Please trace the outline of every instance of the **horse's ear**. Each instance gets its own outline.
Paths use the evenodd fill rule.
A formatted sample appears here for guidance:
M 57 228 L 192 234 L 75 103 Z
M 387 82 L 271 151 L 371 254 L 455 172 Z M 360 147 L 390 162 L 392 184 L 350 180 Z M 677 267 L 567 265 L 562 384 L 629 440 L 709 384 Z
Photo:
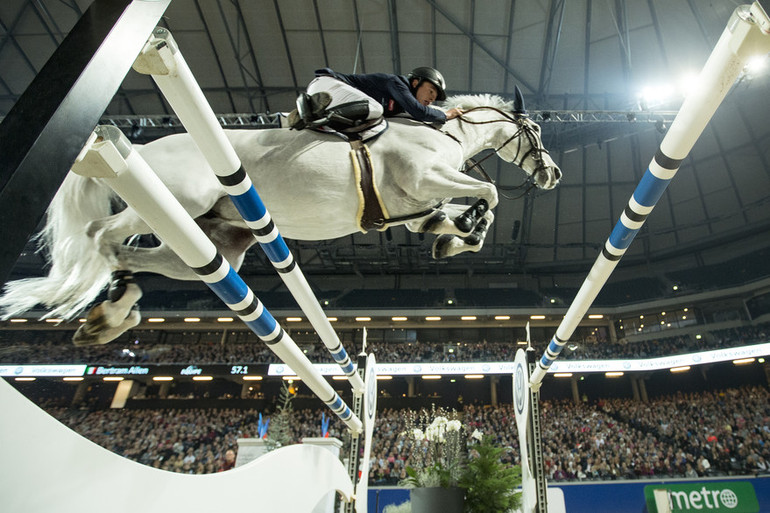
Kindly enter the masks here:
M 514 87 L 514 96 L 515 94 L 513 114 L 518 115 L 522 115 L 522 116 L 527 114 L 525 108 L 523 96 L 519 88 L 516 84 Z

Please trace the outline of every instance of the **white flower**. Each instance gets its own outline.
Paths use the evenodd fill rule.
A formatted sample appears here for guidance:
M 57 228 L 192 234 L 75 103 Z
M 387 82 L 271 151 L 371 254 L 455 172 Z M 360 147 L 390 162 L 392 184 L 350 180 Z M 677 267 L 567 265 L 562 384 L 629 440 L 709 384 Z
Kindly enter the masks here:
M 421 429 L 417 428 L 416 428 L 412 430 L 412 435 L 415 440 L 423 440 L 425 439 L 425 435 Z
M 460 431 L 460 430 L 462 426 L 461 422 L 458 420 L 453 420 L 448 422 L 446 426 L 446 430 L 449 432 L 455 432 Z
M 483 437 L 483 433 L 477 429 L 475 429 L 471 436 L 474 440 L 475 439 L 479 441 L 482 441 Z
M 425 434 L 428 440 L 432 442 L 436 442 L 443 443 L 445 440 L 445 426 L 442 424 L 438 425 L 434 422 L 427 428 Z

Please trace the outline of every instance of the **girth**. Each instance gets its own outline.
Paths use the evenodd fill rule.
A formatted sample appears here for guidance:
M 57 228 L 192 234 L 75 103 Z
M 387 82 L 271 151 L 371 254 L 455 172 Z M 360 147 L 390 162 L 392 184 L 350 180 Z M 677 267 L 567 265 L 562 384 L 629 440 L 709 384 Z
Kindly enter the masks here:
M 368 146 L 359 139 L 352 138 L 348 139 L 351 147 L 350 155 L 353 167 L 359 201 L 359 207 L 357 215 L 357 220 L 360 230 L 364 233 L 371 229 L 376 229 L 380 231 L 387 229 L 390 224 L 408 221 L 424 217 L 434 212 L 441 204 L 427 210 L 413 214 L 390 218 L 377 188 L 374 176 L 374 171 Z

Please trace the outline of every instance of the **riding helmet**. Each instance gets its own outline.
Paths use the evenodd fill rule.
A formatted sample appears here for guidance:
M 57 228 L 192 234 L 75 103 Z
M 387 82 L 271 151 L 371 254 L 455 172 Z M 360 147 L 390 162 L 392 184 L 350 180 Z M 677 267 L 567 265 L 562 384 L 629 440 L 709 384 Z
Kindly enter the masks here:
M 407 78 L 410 82 L 414 79 L 419 79 L 418 86 L 425 80 L 426 80 L 433 84 L 438 89 L 437 100 L 443 102 L 446 98 L 446 84 L 443 75 L 436 69 L 429 67 L 417 67 L 410 72 L 407 76 Z

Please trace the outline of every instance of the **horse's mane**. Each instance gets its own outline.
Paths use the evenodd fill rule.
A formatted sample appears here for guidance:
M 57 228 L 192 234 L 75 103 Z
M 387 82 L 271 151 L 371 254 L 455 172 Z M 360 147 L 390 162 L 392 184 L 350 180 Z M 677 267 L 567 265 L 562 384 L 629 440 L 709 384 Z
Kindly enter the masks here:
M 459 95 L 448 97 L 443 105 L 446 109 L 457 108 L 469 109 L 474 107 L 487 106 L 494 107 L 502 110 L 509 111 L 513 110 L 513 102 L 504 100 L 503 98 L 497 95 L 487 94 L 482 94 L 478 95 Z

